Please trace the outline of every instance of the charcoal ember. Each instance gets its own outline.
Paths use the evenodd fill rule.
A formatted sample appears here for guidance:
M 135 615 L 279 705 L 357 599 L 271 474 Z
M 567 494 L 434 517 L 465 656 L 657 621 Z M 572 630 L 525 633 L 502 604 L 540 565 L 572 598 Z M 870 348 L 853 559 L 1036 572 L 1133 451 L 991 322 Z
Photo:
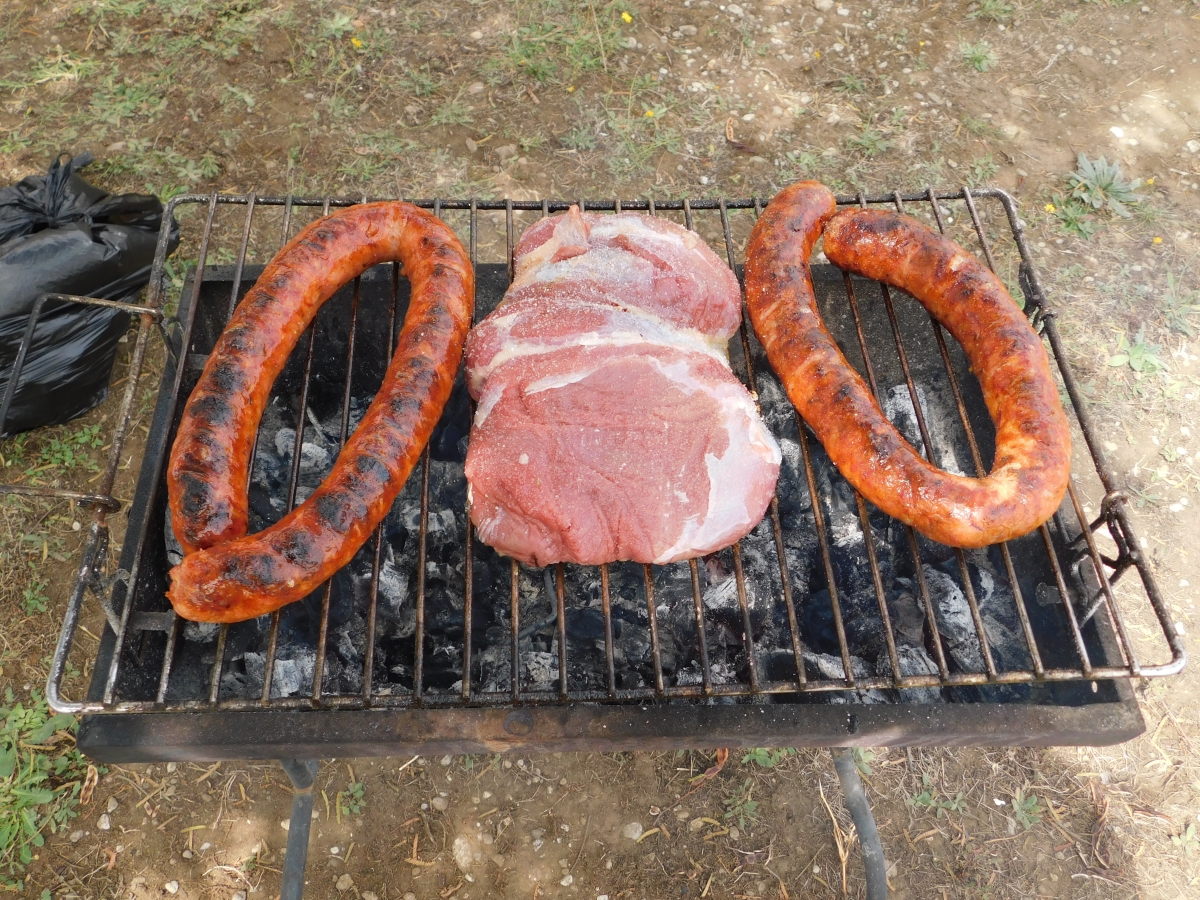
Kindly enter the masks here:
M 314 651 L 299 652 L 295 657 L 276 657 L 272 671 L 270 695 L 273 699 L 311 694 L 316 658 Z M 234 657 L 230 662 L 222 678 L 222 694 L 229 694 L 241 698 L 251 698 L 261 696 L 265 670 L 265 653 L 247 652 Z
M 172 513 L 168 505 L 164 518 L 164 541 L 167 559 L 171 566 L 177 566 L 182 562 L 183 556 L 182 547 L 175 535 L 172 525 Z
M 970 608 L 965 594 L 955 579 L 939 568 L 926 564 L 922 569 L 925 582 L 934 611 L 934 615 L 945 652 L 958 671 L 980 673 L 985 671 L 984 660 Z
M 926 385 L 916 384 L 917 400 L 921 407 L 932 446 L 929 450 L 936 465 L 946 471 L 956 475 L 966 475 L 959 460 L 959 454 L 966 450 L 965 441 L 958 440 L 947 426 L 957 420 L 952 405 L 945 404 L 941 392 L 927 390 Z M 899 384 L 887 390 L 881 405 L 884 413 L 914 448 L 920 448 L 924 446 L 917 416 L 907 384 Z
M 523 677 L 523 687 L 528 685 L 534 689 L 540 689 L 545 690 L 550 688 L 559 680 L 559 663 L 557 653 L 538 651 L 527 651 L 521 653 L 521 662 Z
M 710 683 L 714 685 L 734 684 L 738 681 L 737 672 L 734 666 L 727 663 L 716 662 L 710 664 Z M 693 661 L 685 668 L 676 673 L 675 683 L 680 686 L 698 686 L 703 684 L 703 672 L 699 661 Z
M 901 645 L 896 648 L 897 667 L 902 676 L 939 675 L 936 664 L 923 646 Z M 895 692 L 900 702 L 917 703 L 937 703 L 942 701 L 941 689 L 929 687 L 930 688 L 902 688 Z M 876 658 L 875 671 L 877 675 L 892 677 L 891 658 L 887 653 Z
M 301 445 L 299 472 L 301 479 L 324 478 L 330 469 L 334 455 L 323 443 L 309 438 L 318 435 L 316 429 L 305 430 L 305 438 Z M 295 443 L 295 428 L 282 427 L 275 435 L 274 442 L 277 457 L 289 471 L 292 464 Z
M 187 621 L 184 626 L 184 641 L 200 643 L 208 643 L 215 641 L 220 631 L 219 623 L 197 622 Z

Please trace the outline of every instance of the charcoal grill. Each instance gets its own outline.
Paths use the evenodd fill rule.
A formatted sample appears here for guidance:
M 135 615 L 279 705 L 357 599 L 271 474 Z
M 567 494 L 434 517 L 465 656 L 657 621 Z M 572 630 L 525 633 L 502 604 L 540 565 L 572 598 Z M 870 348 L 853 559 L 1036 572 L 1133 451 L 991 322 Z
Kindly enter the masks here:
M 671 566 L 550 567 L 544 573 L 501 558 L 474 539 L 460 465 L 472 411 L 460 381 L 426 453 L 389 517 L 351 564 L 307 600 L 256 622 L 201 628 L 176 618 L 164 598 L 167 576 L 165 461 L 185 401 L 225 321 L 268 259 L 308 216 L 366 200 L 183 194 L 168 204 L 198 244 L 194 257 L 167 265 L 163 232 L 145 306 L 123 305 L 141 320 L 104 476 L 96 490 L 68 492 L 14 484 L 0 489 L 72 499 L 94 511 L 46 689 L 54 710 L 83 714 L 78 746 L 103 761 L 278 759 L 506 751 L 613 750 L 755 746 L 1106 744 L 1131 739 L 1145 727 L 1127 679 L 1178 673 L 1186 658 L 1085 407 L 1032 259 L 1015 199 L 1000 189 L 964 189 L 838 198 L 839 204 L 884 205 L 922 216 L 979 254 L 1008 281 L 1046 341 L 1076 426 L 1077 468 L 1061 510 L 1036 533 L 983 551 L 956 551 L 936 545 L 874 509 L 843 481 L 783 396 L 747 323 L 731 346 L 732 367 L 754 393 L 786 452 L 780 490 L 761 526 L 731 551 Z M 262 526 L 293 506 L 333 458 L 380 380 L 407 305 L 407 284 L 395 265 L 371 269 L 326 304 L 280 376 L 256 449 L 252 504 Z M 813 266 L 819 302 L 830 329 L 903 431 L 934 463 L 972 473 L 987 470 L 993 430 L 960 348 L 914 301 L 873 282 L 851 278 L 818 259 Z M 415 201 L 467 233 L 477 273 L 477 319 L 495 307 L 511 278 L 514 237 L 535 218 L 567 209 L 569 201 Z M 740 249 L 765 200 L 575 201 L 588 211 L 637 211 L 672 217 L 707 237 L 740 274 Z M 107 519 L 122 505 L 111 494 L 153 334 L 161 334 L 168 351 L 119 561 L 113 564 Z M 82 620 L 104 629 L 98 646 L 75 641 Z M 312 785 L 311 767 L 287 763 L 299 789 Z

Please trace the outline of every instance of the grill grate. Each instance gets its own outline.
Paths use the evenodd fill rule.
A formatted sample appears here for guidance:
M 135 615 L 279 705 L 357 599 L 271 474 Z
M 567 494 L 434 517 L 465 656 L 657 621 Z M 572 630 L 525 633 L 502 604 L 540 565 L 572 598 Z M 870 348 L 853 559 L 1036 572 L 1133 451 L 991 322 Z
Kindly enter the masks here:
M 179 341 L 172 344 L 117 578 L 109 594 L 101 588 L 108 552 L 106 510 L 113 507 L 111 477 L 93 501 L 96 512 L 52 667 L 47 695 L 56 709 L 90 713 L 514 706 L 602 702 L 622 704 L 725 698 L 759 701 L 833 697 L 837 703 L 876 691 L 943 690 L 942 699 L 967 699 L 962 689 L 985 688 L 982 699 L 1030 699 L 1000 687 L 1174 674 L 1186 660 L 1087 415 L 1025 243 L 1015 201 L 1001 190 L 963 190 L 839 198 L 839 204 L 888 205 L 910 213 L 927 211 L 942 232 L 951 232 L 956 208 L 989 266 L 996 268 L 992 240 L 1010 240 L 1019 258 L 1018 277 L 1033 321 L 1048 340 L 1103 491 L 1100 514 L 1089 522 L 1074 479 L 1060 512 L 1031 536 L 992 549 L 996 573 L 1011 594 L 1020 653 L 998 652 L 986 597 L 979 596 L 977 557 L 939 547 L 877 512 L 833 473 L 818 443 L 788 405 L 798 457 L 796 494 L 815 533 L 815 572 L 788 569 L 796 515 L 775 498 L 757 536 L 775 554 L 767 599 L 747 568 L 745 540 L 727 553 L 736 599 L 719 622 L 710 621 L 707 560 L 639 569 L 641 613 L 634 624 L 616 614 L 614 578 L 630 585 L 630 564 L 600 567 L 595 655 L 572 653 L 568 630 L 573 611 L 588 607 L 587 597 L 571 596 L 581 567 L 557 565 L 544 574 L 551 619 L 529 625 L 531 570 L 508 562 L 508 584 L 480 593 L 476 560 L 492 551 L 476 542 L 465 508 L 453 509 L 463 570 L 457 680 L 446 686 L 443 665 L 432 675 L 431 628 L 445 628 L 444 615 L 430 619 L 430 520 L 441 513 L 432 500 L 429 448 L 406 488 L 419 498 L 410 670 L 399 679 L 380 676 L 381 575 L 390 552 L 384 522 L 364 550 L 370 568 L 361 630 L 362 668 L 353 691 L 338 688 L 329 647 L 340 638 L 332 580 L 316 593 L 314 632 L 299 637 L 288 629 L 287 610 L 275 612 L 265 626 L 261 688 L 230 690 L 231 664 L 263 623 L 223 626 L 208 644 L 168 610 L 163 529 L 165 460 L 184 401 L 218 332 L 257 273 L 250 256 L 268 257 L 292 235 L 294 212 L 352 205 L 360 200 L 185 195 L 172 200 L 165 221 L 190 209 L 204 216 L 194 268 L 183 290 Z M 813 268 L 827 321 L 882 403 L 899 387 L 910 397 L 918 449 L 940 464 L 938 430 L 959 428 L 975 471 L 985 471 L 991 427 L 956 344 L 911 300 L 901 300 L 886 288 L 819 264 Z M 382 372 L 386 348 L 395 346 L 407 287 L 395 264 L 368 272 L 327 305 L 292 355 L 289 367 L 299 398 L 283 503 L 290 510 L 300 498 L 306 432 L 322 428 L 308 409 L 313 395 L 341 396 L 336 446 L 345 442 L 366 370 Z M 432 201 L 417 203 L 442 217 L 466 217 L 471 258 L 479 274 L 478 316 L 489 311 L 510 279 L 517 216 L 565 211 L 568 201 Z M 707 228 L 738 272 L 738 240 L 761 210 L 761 200 L 577 201 L 585 210 L 680 215 L 688 228 Z M 779 391 L 745 318 L 731 352 L 734 370 L 767 405 Z M 963 650 L 960 629 L 951 635 L 929 578 L 931 553 L 961 586 L 973 647 Z M 695 642 L 688 678 L 667 659 L 679 642 L 680 616 L 665 623 L 661 599 L 673 580 L 692 588 L 685 628 Z M 894 598 L 893 575 L 908 572 L 928 666 L 914 672 Z M 127 399 L 140 377 L 149 332 L 162 325 L 164 259 L 160 251 L 142 320 Z M 853 567 L 873 594 L 873 610 L 851 602 L 838 529 L 856 517 L 863 543 Z M 279 697 L 280 651 L 302 642 L 314 651 L 306 690 Z M 1139 579 L 1121 582 L 1126 607 L 1157 621 L 1152 662 L 1143 661 L 1117 601 L 1118 582 L 1132 569 Z M 97 593 L 110 625 L 97 655 L 74 642 L 88 593 Z M 67 699 L 62 683 L 72 653 L 94 656 L 93 687 L 85 700 Z M 506 678 L 484 667 L 476 635 L 489 618 L 501 629 Z M 645 678 L 631 677 L 616 632 L 636 626 L 646 632 Z M 549 678 L 538 688 L 526 673 L 530 637 L 550 632 Z M 863 670 L 854 636 L 876 618 L 883 643 L 875 671 Z M 953 402 L 948 414 L 931 418 L 922 387 L 937 368 Z M 827 604 L 831 631 L 823 638 L 812 633 L 813 604 Z M 503 263 L 477 259 L 492 231 L 504 249 Z M 833 520 L 829 497 L 852 497 L 851 519 Z M 263 210 L 282 209 L 282 231 L 265 238 Z M 325 356 L 336 331 L 340 376 L 332 378 Z M 763 615 L 777 622 L 772 646 L 759 646 Z M 464 429 L 474 407 L 445 413 Z M 232 227 L 217 213 L 239 207 L 246 212 Z M 1101 552 L 1097 532 L 1112 538 L 1116 554 Z M 218 238 L 231 230 L 239 237 L 233 253 Z M 123 441 L 131 407 L 126 402 L 118 426 Z M 900 535 L 894 546 L 879 544 L 881 533 Z M 500 599 L 481 612 L 481 596 Z M 988 240 L 989 223 L 1002 237 Z M 591 661 L 581 676 L 581 654 Z

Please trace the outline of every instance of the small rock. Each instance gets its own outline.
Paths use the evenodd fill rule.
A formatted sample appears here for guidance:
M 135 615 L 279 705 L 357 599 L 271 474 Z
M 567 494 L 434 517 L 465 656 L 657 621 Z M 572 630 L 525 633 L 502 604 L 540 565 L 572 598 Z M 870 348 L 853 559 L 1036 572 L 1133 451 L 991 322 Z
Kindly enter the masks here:
M 472 95 L 481 93 L 485 90 L 485 86 L 483 82 L 474 82 L 468 86 L 467 93 Z
M 280 820 L 280 825 L 284 831 L 288 831 L 290 828 L 290 820 Z
M 697 27 L 692 25 L 680 25 L 678 31 L 685 36 L 695 36 L 699 33 Z
M 625 838 L 636 841 L 642 836 L 644 828 L 639 822 L 631 822 L 624 826 L 622 830 L 622 834 Z
M 106 810 L 109 814 L 113 812 L 119 807 L 119 802 L 115 796 L 110 796 L 107 803 Z
M 680 821 L 686 821 L 689 817 L 690 814 L 689 811 L 682 809 L 677 809 L 675 812 L 675 818 Z
M 834 0 L 815 0 L 814 5 L 817 10 L 821 12 L 827 12 L 834 8 Z
M 110 817 L 107 813 L 101 815 L 96 826 L 102 831 L 107 831 L 111 829 L 111 821 Z
M 484 36 L 481 30 L 476 30 L 470 33 L 471 39 L 475 41 L 479 41 L 483 39 Z
M 516 156 L 518 151 L 516 145 L 509 144 L 497 148 L 495 152 L 497 157 L 502 161 L 510 159 Z M 448 763 L 443 763 L 444 765 L 448 765 Z
M 1200 140 L 1193 139 L 1186 142 L 1186 149 L 1193 154 L 1200 154 Z
M 178 764 L 175 762 L 168 762 L 166 768 L 167 774 L 174 774 L 177 770 Z
M 164 889 L 170 894 L 175 895 L 179 890 L 179 882 L 174 880 L 164 883 Z
M 378 900 L 378 895 L 373 892 L 369 891 L 364 891 L 361 895 L 361 900 Z
M 210 842 L 203 842 L 199 850 L 202 852 L 208 851 L 212 846 Z
M 850 10 L 846 8 L 842 7 L 838 7 L 836 11 L 837 15 L 843 17 L 848 17 L 850 14 Z
M 434 810 L 444 812 L 448 807 L 448 802 L 447 798 L 440 796 L 431 797 L 430 804 Z
M 571 886 L 574 882 L 573 875 L 568 874 L 563 877 L 560 882 L 560 885 L 567 887 Z
M 231 898 L 231 900 L 246 900 L 246 891 L 237 891 Z
M 462 872 L 467 873 L 472 866 L 474 859 L 474 853 L 470 841 L 465 837 L 461 835 L 455 838 L 452 847 L 452 852 L 455 863 Z
M 731 15 L 739 17 L 744 17 L 745 13 L 744 9 L 739 5 L 735 3 L 726 5 L 726 11 Z
M 186 859 L 192 859 L 194 855 L 191 850 L 187 849 L 183 850 L 181 855 Z
M 703 829 L 706 824 L 700 816 L 690 821 L 688 827 L 689 832 L 695 833 Z
M 403 896 L 402 900 L 418 900 L 415 894 L 411 892 L 406 892 Z
M 728 836 L 731 841 L 736 841 L 740 839 L 740 830 L 735 826 L 730 827 Z
M 354 881 L 348 873 L 345 873 L 338 878 L 335 887 L 340 892 L 344 892 L 349 890 L 353 887 Z
M 69 839 L 72 843 L 76 843 L 84 837 L 84 832 L 82 830 L 78 830 L 70 834 Z
M 1020 128 L 1014 124 L 1009 124 L 1001 125 L 1000 132 L 1003 137 L 1009 140 L 1015 139 L 1020 134 Z
M 117 141 L 107 146 L 106 149 L 109 152 L 119 152 L 125 150 L 127 146 L 127 142 L 123 141 Z

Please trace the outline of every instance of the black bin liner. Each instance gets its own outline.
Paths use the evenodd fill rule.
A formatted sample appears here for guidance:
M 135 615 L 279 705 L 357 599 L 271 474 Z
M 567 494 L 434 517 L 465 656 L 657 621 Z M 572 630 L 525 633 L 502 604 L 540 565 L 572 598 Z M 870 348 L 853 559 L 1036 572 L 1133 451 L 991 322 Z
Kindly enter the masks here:
M 31 176 L 0 190 L 0 408 L 36 298 L 43 293 L 63 293 L 129 301 L 148 283 L 164 207 L 156 197 L 136 194 L 113 195 L 84 181 L 76 172 L 94 160 L 89 152 L 53 162 L 46 177 Z M 44 305 L 6 419 L 0 421 L 0 437 L 69 421 L 105 401 L 118 342 L 129 326 L 129 314 L 112 308 L 53 301 Z M 173 220 L 168 250 L 173 251 L 178 243 L 179 227 Z

